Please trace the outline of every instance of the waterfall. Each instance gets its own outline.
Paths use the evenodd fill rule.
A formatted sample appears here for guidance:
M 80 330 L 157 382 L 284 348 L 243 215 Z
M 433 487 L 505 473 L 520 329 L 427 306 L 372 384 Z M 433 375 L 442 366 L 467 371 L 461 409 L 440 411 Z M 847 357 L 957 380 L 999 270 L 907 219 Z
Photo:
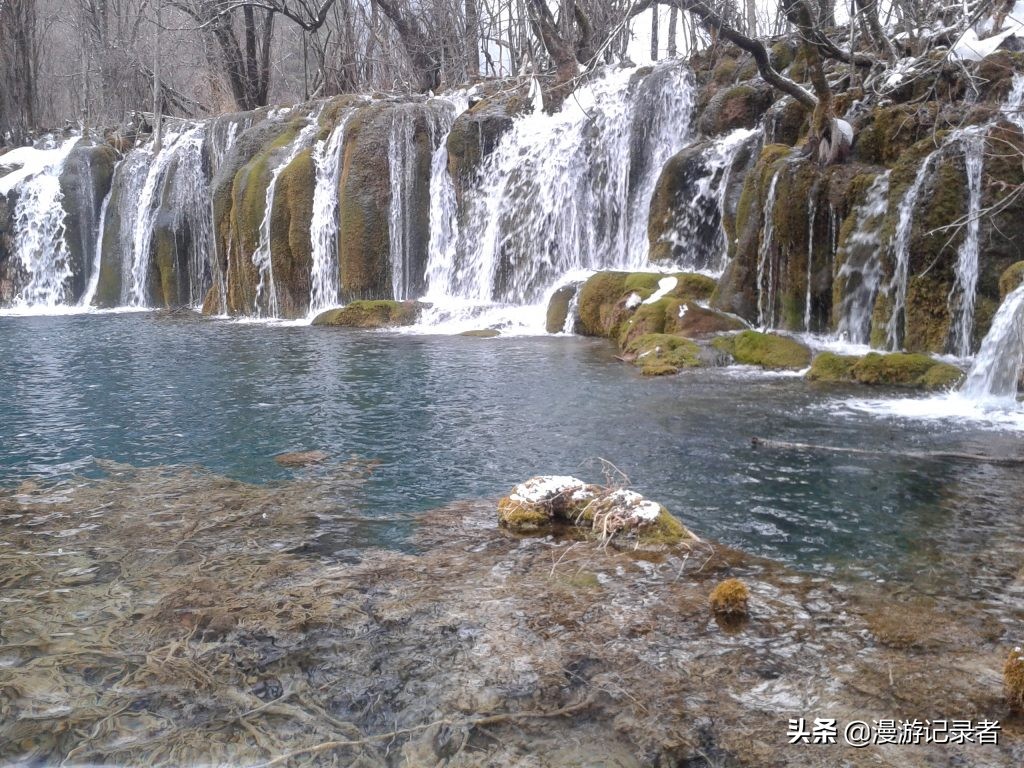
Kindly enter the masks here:
M 205 184 L 201 161 L 201 155 L 205 126 L 187 125 L 169 131 L 159 152 L 154 155 L 151 147 L 144 150 L 151 159 L 139 194 L 137 207 L 127 209 L 122 202 L 121 216 L 134 216 L 130 257 L 126 278 L 122 284 L 122 305 L 144 308 L 150 304 L 149 281 L 154 235 L 163 206 L 167 204 L 165 191 L 171 180 L 169 170 L 192 167 Z M 197 203 L 191 196 L 192 192 L 184 192 L 175 199 L 179 205 L 193 206 Z M 206 250 L 192 258 L 203 259 L 209 254 Z M 175 212 L 176 224 L 181 225 L 181 220 Z M 204 220 L 206 213 L 201 211 L 199 218 Z M 208 194 L 202 198 L 203 203 L 208 200 Z
M 898 207 L 898 219 L 892 246 L 894 273 L 889 285 L 888 290 L 893 299 L 893 305 L 887 328 L 887 343 L 888 349 L 895 351 L 901 348 L 905 317 L 905 308 L 908 282 L 909 260 L 909 250 L 913 221 L 913 215 L 922 188 L 941 153 L 941 148 L 929 154 L 918 170 L 913 182 L 904 195 Z
M 817 214 L 818 185 L 816 184 L 811 187 L 809 201 L 807 266 L 806 275 L 806 294 L 804 320 L 804 331 L 811 333 L 812 308 L 812 289 L 815 221 Z
M 285 169 L 311 141 L 317 130 L 319 117 L 323 109 L 322 105 L 315 112 L 309 115 L 307 124 L 301 129 L 289 146 L 281 162 L 273 169 L 265 194 L 264 211 L 259 230 L 259 243 L 251 258 L 252 262 L 258 271 L 259 279 L 256 289 L 255 309 L 257 316 L 279 317 L 278 299 L 274 279 L 271 246 L 271 231 L 274 201 L 278 179 Z M 264 313 L 263 302 L 267 306 Z
M 16 182 L 5 180 L 17 190 L 17 199 L 14 210 L 13 254 L 28 279 L 14 299 L 13 306 L 54 308 L 69 301 L 69 282 L 73 273 L 69 251 L 65 239 L 65 212 L 59 177 L 65 161 L 79 138 L 75 137 L 66 141 L 57 148 L 32 152 Z
M 1006 297 L 995 316 L 990 329 L 982 342 L 980 350 L 961 390 L 962 394 L 972 399 L 997 398 L 1011 398 L 1016 396 L 1018 382 L 1024 369 L 1024 283 Z
M 413 298 L 411 254 L 414 221 L 413 216 L 416 177 L 415 116 L 410 105 L 402 105 L 394 109 L 389 148 L 390 197 L 389 216 L 389 248 L 393 298 L 399 300 Z
M 774 238 L 774 220 L 773 211 L 775 206 L 778 178 L 784 166 L 781 166 L 773 175 L 769 185 L 767 197 L 763 209 L 764 222 L 759 247 L 757 271 L 758 306 L 758 325 L 763 328 L 770 328 L 775 326 L 775 293 L 777 285 L 774 274 L 774 263 L 770 253 Z
M 311 236 L 312 250 L 310 316 L 336 305 L 339 299 L 339 277 L 338 264 L 339 184 L 346 127 L 352 114 L 352 110 L 346 110 L 327 138 L 316 142 L 313 154 L 316 175 L 311 223 Z
M 692 196 L 679 210 L 679 218 L 673 231 L 662 237 L 672 244 L 672 252 L 680 254 L 674 266 L 689 270 L 704 270 L 720 273 L 726 268 L 729 258 L 727 236 L 724 226 L 724 217 L 732 169 L 740 152 L 754 140 L 761 140 L 762 129 L 737 129 L 713 141 L 700 155 L 701 175 L 692 184 Z
M 840 306 L 840 315 L 837 327 L 837 335 L 840 339 L 859 344 L 867 344 L 870 340 L 871 319 L 882 276 L 882 267 L 879 255 L 881 244 L 879 228 L 888 206 L 890 172 L 886 171 L 876 177 L 866 192 L 864 202 L 855 207 L 854 227 L 844 244 L 843 262 L 838 274 L 845 279 L 845 288 Z
M 1005 118 L 1014 124 L 1022 131 L 1024 131 L 1024 73 L 1015 73 L 1011 90 L 1006 101 L 1002 107 L 1001 112 Z
M 969 197 L 965 237 L 959 248 L 955 271 L 956 281 L 948 300 L 951 319 L 951 352 L 962 357 L 970 356 L 974 321 L 979 262 L 979 243 L 981 212 L 982 176 L 984 158 L 985 136 L 981 131 L 965 131 L 963 140 Z
M 448 170 L 447 140 L 441 140 L 433 153 L 431 160 L 430 195 L 430 244 L 426 278 L 428 297 L 433 298 L 432 292 L 443 291 L 456 280 L 457 251 L 459 235 L 458 218 L 458 207 L 454 185 Z M 460 113 L 456 106 L 456 116 Z
M 455 237 L 452 199 L 432 203 L 435 214 L 431 240 L 446 247 L 432 250 L 428 267 L 429 295 L 478 302 L 535 303 L 559 277 L 576 269 L 641 268 L 647 261 L 646 228 L 650 201 L 658 174 L 668 158 L 687 143 L 694 88 L 689 74 L 676 64 L 667 64 L 641 79 L 633 69 L 609 72 L 578 89 L 555 115 L 537 111 L 517 118 L 485 162 L 476 185 L 466 192 L 465 221 L 454 248 L 443 240 Z

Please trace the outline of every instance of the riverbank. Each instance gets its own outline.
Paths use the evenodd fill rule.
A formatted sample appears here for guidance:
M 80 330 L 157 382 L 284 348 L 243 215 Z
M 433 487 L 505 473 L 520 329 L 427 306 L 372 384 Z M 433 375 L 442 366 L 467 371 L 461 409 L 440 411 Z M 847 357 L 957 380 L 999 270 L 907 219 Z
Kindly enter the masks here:
M 959 759 L 964 765 L 1017 766 L 1024 751 L 1022 722 L 1009 714 L 1001 689 L 1002 642 L 1019 613 L 1020 576 L 932 591 L 923 577 L 915 584 L 855 582 L 802 573 L 707 541 L 655 556 L 607 549 L 592 542 L 511 535 L 497 526 L 496 500 L 466 501 L 418 517 L 406 552 L 370 545 L 356 552 L 374 521 L 345 513 L 345 500 L 367 480 L 366 463 L 333 464 L 269 486 L 248 485 L 196 469 L 105 466 L 106 478 L 88 482 L 25 485 L 0 500 L 12 547 L 4 551 L 3 759 L 111 763 L 350 764 L 364 766 L 775 765 L 878 765 L 924 766 Z M 843 746 L 843 724 L 887 718 L 1000 720 L 1000 744 Z M 711 588 L 727 577 L 740 577 L 751 589 L 749 620 L 717 622 L 707 606 Z M 837 718 L 840 744 L 788 746 L 789 718 Z M 334 557 L 317 534 L 326 527 L 347 556 Z M 45 614 L 38 610 L 42 591 L 48 595 Z

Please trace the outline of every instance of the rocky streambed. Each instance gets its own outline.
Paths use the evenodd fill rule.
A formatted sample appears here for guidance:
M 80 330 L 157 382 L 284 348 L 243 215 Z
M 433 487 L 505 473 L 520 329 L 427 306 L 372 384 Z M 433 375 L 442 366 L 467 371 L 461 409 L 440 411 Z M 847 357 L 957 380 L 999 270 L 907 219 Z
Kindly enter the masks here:
M 1017 766 L 1024 758 L 1023 722 L 1009 713 L 1000 678 L 1008 639 L 1020 621 L 1021 575 L 949 554 L 949 567 L 966 573 L 938 591 L 926 573 L 911 582 L 846 581 L 798 572 L 701 539 L 650 549 L 612 548 L 585 537 L 544 532 L 525 537 L 498 526 L 498 499 L 457 502 L 418 517 L 405 547 L 387 549 L 373 543 L 373 519 L 353 512 L 350 502 L 372 471 L 372 462 L 324 460 L 276 483 L 254 486 L 194 468 L 105 465 L 103 477 L 23 484 L 0 494 L 2 585 L 0 644 L 0 761 L 21 763 L 425 766 L 940 765 Z M 895 745 L 789 744 L 789 718 L 832 718 L 842 725 L 853 720 L 1000 720 L 999 743 Z M 750 589 L 748 618 L 719 622 L 709 609 L 709 593 L 726 578 L 740 578 Z

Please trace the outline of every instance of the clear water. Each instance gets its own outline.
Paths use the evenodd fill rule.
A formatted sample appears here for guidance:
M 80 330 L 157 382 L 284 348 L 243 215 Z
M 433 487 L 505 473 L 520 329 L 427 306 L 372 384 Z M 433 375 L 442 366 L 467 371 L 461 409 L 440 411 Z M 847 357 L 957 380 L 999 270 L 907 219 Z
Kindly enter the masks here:
M 599 468 L 587 461 L 602 456 L 628 474 L 634 488 L 666 504 L 700 534 L 801 567 L 862 570 L 876 577 L 914 568 L 949 547 L 991 547 L 994 528 L 1019 541 L 1024 523 L 1004 513 L 1016 507 L 1022 490 L 1019 469 L 903 457 L 905 451 L 971 451 L 1011 454 L 1018 449 L 1018 436 L 964 423 L 897 420 L 839 406 L 851 392 L 815 389 L 800 378 L 726 369 L 651 380 L 615 360 L 606 342 L 569 337 L 489 339 L 354 332 L 306 327 L 196 320 L 186 316 L 132 313 L 0 318 L 0 484 L 11 485 L 31 476 L 89 473 L 96 458 L 142 465 L 197 464 L 245 480 L 269 481 L 289 475 L 271 459 L 283 450 L 324 449 L 343 458 L 355 453 L 381 462 L 360 496 L 361 512 L 380 518 L 383 539 L 400 540 L 411 516 L 452 500 L 495 497 L 534 473 L 566 473 L 601 480 Z M 791 441 L 884 450 L 869 456 L 752 449 L 748 439 L 756 435 Z

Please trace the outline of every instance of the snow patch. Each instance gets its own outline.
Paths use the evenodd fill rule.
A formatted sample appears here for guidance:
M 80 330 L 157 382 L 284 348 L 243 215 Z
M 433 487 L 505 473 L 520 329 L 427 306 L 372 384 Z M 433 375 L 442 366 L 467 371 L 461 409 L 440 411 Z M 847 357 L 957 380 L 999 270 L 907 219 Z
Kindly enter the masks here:
M 627 297 L 625 304 L 625 309 L 633 309 L 641 304 L 642 300 L 638 293 L 634 292 Z
M 675 289 L 678 283 L 678 279 L 674 276 L 669 276 L 659 280 L 659 289 L 641 303 L 645 304 L 653 304 Z

